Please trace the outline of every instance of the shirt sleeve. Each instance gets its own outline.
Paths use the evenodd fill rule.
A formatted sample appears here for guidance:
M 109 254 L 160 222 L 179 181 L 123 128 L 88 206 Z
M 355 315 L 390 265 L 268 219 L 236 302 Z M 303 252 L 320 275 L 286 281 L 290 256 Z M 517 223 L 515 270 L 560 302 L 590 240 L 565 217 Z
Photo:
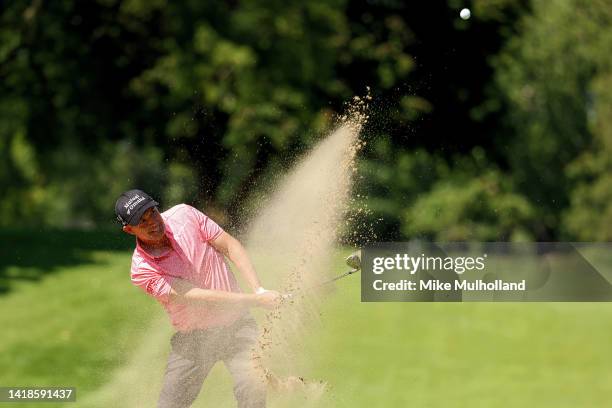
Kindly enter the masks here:
M 171 287 L 172 277 L 162 274 L 146 263 L 141 261 L 137 263 L 133 262 L 131 272 L 131 280 L 133 284 L 139 287 L 152 297 L 163 303 L 168 303 L 170 294 L 172 289 Z
M 216 223 L 210 218 L 195 208 L 191 207 L 194 215 L 198 223 L 200 234 L 204 241 L 210 241 L 215 239 L 223 233 L 223 229 Z

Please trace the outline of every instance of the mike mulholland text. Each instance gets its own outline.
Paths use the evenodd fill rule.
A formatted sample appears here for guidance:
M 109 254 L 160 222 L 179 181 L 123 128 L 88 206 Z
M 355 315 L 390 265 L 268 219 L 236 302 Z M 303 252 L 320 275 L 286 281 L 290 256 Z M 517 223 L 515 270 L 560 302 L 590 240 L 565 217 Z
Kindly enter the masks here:
M 402 280 L 395 282 L 385 282 L 381 280 L 375 280 L 373 283 L 374 290 L 381 291 L 447 291 L 451 290 L 474 291 L 525 291 L 526 287 L 525 280 L 518 282 L 505 282 L 500 279 L 490 282 L 486 282 L 481 280 L 477 280 L 470 282 L 463 280 L 456 279 L 452 283 L 434 279 L 429 280 L 419 280 L 417 286 L 417 282 L 409 280 Z

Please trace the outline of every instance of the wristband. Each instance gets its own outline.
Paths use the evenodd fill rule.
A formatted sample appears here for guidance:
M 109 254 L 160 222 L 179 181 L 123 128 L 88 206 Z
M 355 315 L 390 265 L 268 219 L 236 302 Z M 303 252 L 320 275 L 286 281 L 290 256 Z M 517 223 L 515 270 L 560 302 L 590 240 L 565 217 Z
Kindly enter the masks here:
M 266 292 L 268 291 L 264 288 L 260 286 L 261 287 L 258 287 L 255 291 L 256 294 L 261 294 Z

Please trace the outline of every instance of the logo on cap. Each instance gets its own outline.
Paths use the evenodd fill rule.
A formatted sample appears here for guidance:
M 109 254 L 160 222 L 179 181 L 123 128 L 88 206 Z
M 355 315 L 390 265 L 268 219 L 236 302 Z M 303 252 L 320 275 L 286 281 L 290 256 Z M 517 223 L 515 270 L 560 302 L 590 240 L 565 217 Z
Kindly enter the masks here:
M 132 210 L 141 202 L 145 200 L 146 198 L 137 194 L 131 198 L 124 206 L 125 209 L 127 209 L 127 215 L 130 215 Z
M 145 211 L 150 208 L 158 205 L 160 205 L 147 194 L 141 190 L 128 190 L 120 195 L 115 204 L 115 211 L 118 221 L 123 225 L 137 225 Z

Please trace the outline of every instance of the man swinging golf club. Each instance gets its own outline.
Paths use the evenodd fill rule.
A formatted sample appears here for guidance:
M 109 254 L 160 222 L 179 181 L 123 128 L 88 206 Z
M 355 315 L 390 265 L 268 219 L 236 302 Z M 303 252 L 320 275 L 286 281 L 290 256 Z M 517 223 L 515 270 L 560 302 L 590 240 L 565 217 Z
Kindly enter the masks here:
M 141 190 L 129 190 L 120 195 L 115 206 L 117 218 L 123 227 L 123 231 L 136 237 L 136 247 L 132 256 L 131 281 L 161 303 L 169 315 L 172 324 L 177 331 L 171 339 L 171 348 L 158 405 L 161 408 L 189 407 L 196 398 L 209 371 L 217 361 L 223 360 L 234 380 L 234 395 L 240 408 L 266 406 L 266 376 L 254 361 L 252 350 L 257 340 L 258 332 L 255 320 L 249 315 L 249 308 L 256 306 L 272 308 L 279 304 L 281 297 L 278 292 L 263 289 L 246 251 L 239 242 L 203 213 L 186 204 L 179 204 L 160 214 L 157 202 Z M 253 290 L 253 294 L 242 293 L 227 264 L 224 255 L 232 261 Z

